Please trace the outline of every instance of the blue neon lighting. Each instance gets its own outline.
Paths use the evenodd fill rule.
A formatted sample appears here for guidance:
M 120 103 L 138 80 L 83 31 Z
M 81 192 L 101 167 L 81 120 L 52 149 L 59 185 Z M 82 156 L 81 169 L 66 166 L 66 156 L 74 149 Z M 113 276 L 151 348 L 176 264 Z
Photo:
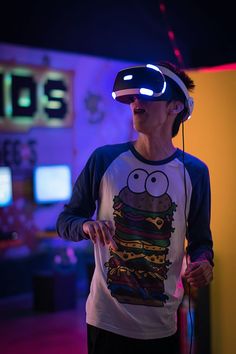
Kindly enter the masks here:
M 145 88 L 140 88 L 140 94 L 147 95 L 148 96 L 152 96 L 154 92 L 153 91 L 153 90 Z
M 127 81 L 128 80 L 132 80 L 133 76 L 134 75 L 128 75 L 124 76 L 123 80 Z

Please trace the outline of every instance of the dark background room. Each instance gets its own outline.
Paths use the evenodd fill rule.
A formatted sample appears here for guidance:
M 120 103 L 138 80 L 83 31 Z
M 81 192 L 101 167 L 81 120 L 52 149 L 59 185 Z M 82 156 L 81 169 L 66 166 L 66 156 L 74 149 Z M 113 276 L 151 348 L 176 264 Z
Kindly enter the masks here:
M 189 354 L 191 331 L 193 335 L 193 354 L 234 354 L 235 303 L 233 295 L 236 289 L 233 273 L 235 216 L 233 194 L 235 169 L 234 165 L 235 139 L 233 135 L 235 128 L 234 112 L 236 72 L 235 17 L 232 2 L 202 1 L 100 1 L 88 2 L 76 0 L 66 1 L 41 1 L 37 2 L 13 1 L 2 4 L 0 27 L 0 352 L 4 354 L 66 354 L 87 354 L 86 341 L 85 304 L 94 267 L 92 243 L 86 240 L 77 243 L 60 239 L 56 231 L 56 220 L 64 205 L 70 198 L 73 185 L 91 153 L 99 146 L 124 142 L 135 139 L 136 133 L 133 128 L 130 111 L 125 105 L 116 105 L 111 95 L 113 82 L 116 74 L 120 69 L 133 65 L 170 61 L 190 73 L 196 83 L 194 94 L 196 109 L 191 120 L 186 123 L 186 149 L 204 160 L 209 166 L 212 190 L 212 216 L 211 223 L 215 256 L 214 279 L 210 286 L 191 292 L 191 311 L 188 307 L 189 301 L 187 288 L 179 312 L 179 354 Z M 174 139 L 178 147 L 182 148 L 181 135 Z M 193 329 L 190 324 L 190 310 L 192 315 Z

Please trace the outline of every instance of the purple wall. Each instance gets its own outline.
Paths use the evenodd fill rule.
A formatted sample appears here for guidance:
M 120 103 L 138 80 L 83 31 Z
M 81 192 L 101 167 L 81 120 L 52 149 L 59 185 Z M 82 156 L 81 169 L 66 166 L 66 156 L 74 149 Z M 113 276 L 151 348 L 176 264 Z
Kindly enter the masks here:
M 1 150 L 6 139 L 12 142 L 17 140 L 21 147 L 21 153 L 26 157 L 20 166 L 11 165 L 13 176 L 14 193 L 12 206 L 0 208 L 0 230 L 7 231 L 17 231 L 24 245 L 31 249 L 35 248 L 35 233 L 53 227 L 58 214 L 62 207 L 63 203 L 47 206 L 39 206 L 35 204 L 32 194 L 32 174 L 33 166 L 27 165 L 28 141 L 34 140 L 38 165 L 47 164 L 70 164 L 72 171 L 72 182 L 74 182 L 92 151 L 97 147 L 102 145 L 123 142 L 135 138 L 135 133 L 132 127 L 130 110 L 128 106 L 115 102 L 111 96 L 113 81 L 116 74 L 120 69 L 136 63 L 130 63 L 89 56 L 64 53 L 40 49 L 34 49 L 12 45 L 0 44 L 0 62 L 13 62 L 17 65 L 41 66 L 47 63 L 48 69 L 57 70 L 69 70 L 73 72 L 73 104 L 74 114 L 72 126 L 64 128 L 40 127 L 35 127 L 25 132 L 0 132 L 0 165 L 3 165 Z

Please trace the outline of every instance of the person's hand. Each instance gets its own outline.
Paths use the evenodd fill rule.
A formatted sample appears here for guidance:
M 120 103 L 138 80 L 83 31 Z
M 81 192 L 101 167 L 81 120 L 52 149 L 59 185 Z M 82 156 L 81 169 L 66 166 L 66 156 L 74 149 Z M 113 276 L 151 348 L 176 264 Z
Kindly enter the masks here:
M 117 249 L 117 246 L 113 238 L 115 231 L 114 225 L 113 225 L 112 221 L 102 220 L 98 220 L 94 221 L 88 221 L 84 222 L 83 226 L 83 230 L 86 235 L 88 235 L 94 244 L 98 241 L 99 242 L 104 246 L 107 244 L 108 245 L 113 249 Z
M 213 268 L 211 264 L 206 260 L 201 260 L 203 261 L 199 261 L 193 262 L 187 265 L 187 268 L 184 275 L 187 281 L 190 285 L 198 288 L 201 287 L 208 285 L 213 278 Z

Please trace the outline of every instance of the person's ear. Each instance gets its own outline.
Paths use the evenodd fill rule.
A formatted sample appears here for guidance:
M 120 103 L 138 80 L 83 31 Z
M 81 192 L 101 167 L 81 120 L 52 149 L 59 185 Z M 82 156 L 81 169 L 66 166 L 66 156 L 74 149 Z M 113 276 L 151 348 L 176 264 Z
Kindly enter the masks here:
M 172 101 L 170 107 L 170 113 L 179 114 L 182 110 L 183 112 L 184 106 L 184 104 L 180 101 Z

